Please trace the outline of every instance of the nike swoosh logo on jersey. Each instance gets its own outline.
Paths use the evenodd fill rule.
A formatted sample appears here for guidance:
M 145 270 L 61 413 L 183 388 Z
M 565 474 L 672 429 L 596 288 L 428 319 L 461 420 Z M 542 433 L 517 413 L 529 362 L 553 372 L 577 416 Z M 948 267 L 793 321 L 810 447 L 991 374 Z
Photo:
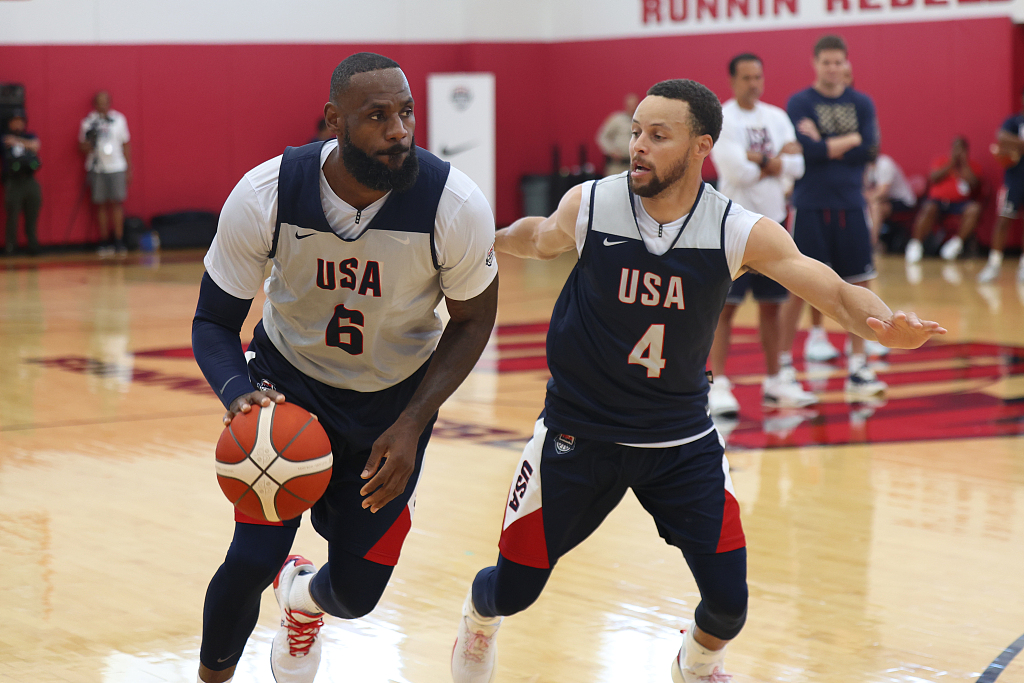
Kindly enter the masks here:
M 446 145 L 441 148 L 441 157 L 451 157 L 468 151 L 479 145 L 474 141 L 472 142 L 464 143 L 460 145 L 448 146 Z
M 297 230 L 295 234 L 296 239 L 300 240 L 317 234 L 317 232 L 309 233 L 308 233 L 304 235 L 300 235 Z
M 390 234 L 388 234 L 389 237 L 399 242 L 404 245 L 406 245 L 410 244 L 410 239 L 407 237 L 403 239 L 402 239 Z
M 605 246 L 613 246 L 625 243 L 627 242 L 627 240 L 610 242 L 606 237 L 603 242 L 604 247 Z

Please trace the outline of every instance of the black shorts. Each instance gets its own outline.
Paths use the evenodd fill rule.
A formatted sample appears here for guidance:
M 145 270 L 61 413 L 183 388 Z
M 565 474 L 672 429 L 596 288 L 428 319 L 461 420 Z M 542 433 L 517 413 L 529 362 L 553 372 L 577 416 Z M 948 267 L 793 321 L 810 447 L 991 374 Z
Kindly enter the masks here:
M 1015 179 L 1009 182 L 1005 182 L 1001 188 L 998 195 L 997 206 L 998 215 L 1005 218 L 1014 219 L 1020 216 L 1020 212 L 1024 206 L 1024 179 Z
M 423 457 L 436 417 L 436 413 L 420 436 L 414 470 L 403 493 L 375 513 L 361 507 L 364 498 L 359 492 L 366 482 L 360 477 L 376 439 L 391 426 L 408 403 L 426 372 L 429 361 L 408 378 L 382 391 L 367 393 L 336 388 L 308 377 L 297 370 L 279 352 L 267 336 L 261 321 L 256 327 L 253 340 L 248 349 L 256 354 L 249 362 L 249 374 L 254 385 L 272 388 L 284 394 L 287 400 L 315 414 L 330 439 L 334 458 L 332 477 L 326 492 L 311 510 L 312 523 L 317 532 L 330 542 L 355 555 L 385 565 L 396 565 L 405 538 L 410 528 L 415 504 L 415 491 L 421 469 Z M 268 524 L 235 512 L 236 521 Z M 298 527 L 301 517 L 277 524 Z
M 515 471 L 506 504 L 499 549 L 503 557 L 516 563 L 538 568 L 552 568 L 559 558 L 592 534 L 631 487 L 641 504 L 652 516 L 659 534 L 667 543 L 692 554 L 715 554 L 745 547 L 745 540 L 723 448 L 716 430 L 688 444 L 661 448 L 641 448 L 550 432 L 540 417 Z
M 770 278 L 756 273 L 747 272 L 732 282 L 726 298 L 726 304 L 738 305 L 743 302 L 748 291 L 751 291 L 755 300 L 760 303 L 783 303 L 788 299 L 789 293 L 787 289 Z
M 873 279 L 876 275 L 873 260 L 873 250 L 864 209 L 800 209 L 794 211 L 793 238 L 801 253 L 829 265 L 839 276 L 848 282 L 855 283 Z

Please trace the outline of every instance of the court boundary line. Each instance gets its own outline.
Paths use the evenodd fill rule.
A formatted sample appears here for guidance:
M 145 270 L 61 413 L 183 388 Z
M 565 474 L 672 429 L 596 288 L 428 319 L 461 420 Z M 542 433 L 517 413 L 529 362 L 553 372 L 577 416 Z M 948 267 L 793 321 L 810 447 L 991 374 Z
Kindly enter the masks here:
M 977 680 L 977 683 L 993 683 L 1022 649 L 1024 649 L 1024 635 L 1021 635 L 1017 640 L 1003 650 L 1001 654 L 993 661 Z

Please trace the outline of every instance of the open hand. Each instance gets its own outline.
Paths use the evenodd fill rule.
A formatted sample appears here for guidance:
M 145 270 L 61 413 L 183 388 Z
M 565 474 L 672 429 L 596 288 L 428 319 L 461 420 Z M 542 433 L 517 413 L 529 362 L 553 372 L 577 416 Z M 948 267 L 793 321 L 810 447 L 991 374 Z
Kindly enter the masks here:
M 413 425 L 398 422 L 387 430 L 375 441 L 361 477 L 369 480 L 359 492 L 364 497 L 362 507 L 374 513 L 405 491 L 408 481 L 414 470 L 419 438 L 422 430 Z
M 936 322 L 920 320 L 914 312 L 906 313 L 897 310 L 887 321 L 872 317 L 867 318 L 866 322 L 874 332 L 878 341 L 885 346 L 891 348 L 912 349 L 920 347 L 933 336 L 946 334 L 947 330 Z

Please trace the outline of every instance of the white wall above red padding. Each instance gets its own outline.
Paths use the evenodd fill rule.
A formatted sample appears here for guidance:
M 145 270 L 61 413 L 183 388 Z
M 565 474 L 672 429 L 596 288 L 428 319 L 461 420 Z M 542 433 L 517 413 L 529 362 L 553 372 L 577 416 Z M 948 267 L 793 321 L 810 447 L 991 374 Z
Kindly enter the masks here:
M 370 3 L 347 0 L 303 0 L 287 3 L 280 0 L 175 0 L 171 3 L 134 0 L 0 0 L 0 45 L 56 44 L 367 43 L 527 41 L 543 42 L 769 30 L 898 22 L 933 21 L 1006 16 L 1024 23 L 1024 0 L 514 0 L 378 0 Z

